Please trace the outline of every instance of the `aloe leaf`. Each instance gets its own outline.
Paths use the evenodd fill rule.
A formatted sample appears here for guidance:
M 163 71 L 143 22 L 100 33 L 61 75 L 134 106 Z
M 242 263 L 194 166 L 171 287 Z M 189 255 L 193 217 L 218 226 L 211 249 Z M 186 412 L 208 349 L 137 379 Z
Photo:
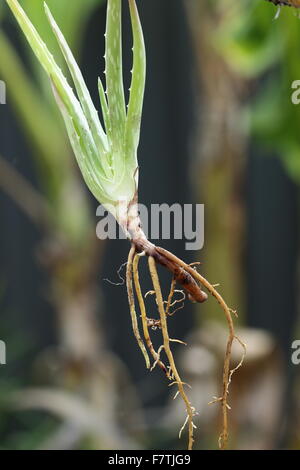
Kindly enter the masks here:
M 144 95 L 146 74 L 146 57 L 143 33 L 135 0 L 129 0 L 130 13 L 133 33 L 133 62 L 132 77 L 130 91 L 130 96 L 128 106 L 125 134 L 125 148 L 127 163 L 132 166 L 134 172 L 138 165 L 137 160 L 137 150 L 139 142 L 141 121 Z
M 97 113 L 86 85 L 80 69 L 63 35 L 53 17 L 46 3 L 44 3 L 45 11 L 50 24 L 67 64 L 75 85 L 82 108 L 90 127 L 95 143 L 98 147 L 102 163 L 107 176 L 111 176 L 111 171 L 107 157 L 109 151 L 107 142 L 107 138 L 104 132 Z
M 98 86 L 100 101 L 102 111 L 103 119 L 108 139 L 111 140 L 111 126 L 109 110 L 107 101 L 105 93 L 102 82 L 100 78 L 98 78 Z
M 65 77 L 61 71 L 47 47 L 26 15 L 24 11 L 16 0 L 6 0 L 35 54 L 48 75 L 52 80 L 69 114 L 73 120 L 73 124 L 78 134 L 85 143 L 86 146 L 92 151 L 95 162 L 99 160 L 98 153 L 95 143 L 86 118 L 80 105 Z M 106 175 L 101 161 L 98 161 L 99 169 L 102 177 L 106 180 Z
M 51 83 L 55 99 L 64 119 L 69 139 L 77 161 L 85 181 L 89 189 L 100 202 L 104 203 L 110 200 L 110 196 L 106 192 L 104 186 L 103 188 L 101 177 L 99 177 L 99 173 L 95 171 L 94 164 L 90 157 L 91 156 L 90 149 L 86 147 L 86 143 L 81 137 L 76 130 L 72 116 L 70 116 L 58 91 L 53 81 L 51 79 Z M 86 158 L 82 156 L 86 154 Z
M 21 7 L 17 0 L 6 0 L 9 5 L 34 52 L 50 78 L 55 96 L 64 119 L 75 155 L 87 185 L 101 203 L 109 201 L 117 206 L 120 203 L 127 204 L 132 200 L 137 189 L 137 148 L 139 140 L 140 125 L 144 91 L 146 65 L 144 41 L 135 1 L 129 0 L 131 18 L 133 33 L 133 74 L 127 116 L 125 104 L 122 73 L 121 0 L 108 0 L 105 53 L 106 73 L 106 97 L 101 81 L 98 85 L 104 123 L 107 134 L 105 134 L 80 70 L 66 41 L 45 3 L 46 14 L 70 71 L 78 94 L 78 100 L 52 55 Z
M 105 62 L 106 68 L 105 72 L 106 78 L 106 89 L 108 102 L 108 106 L 110 111 L 111 128 L 113 151 L 114 158 L 120 157 L 123 153 L 124 132 L 126 116 L 126 110 L 124 94 L 122 64 L 121 9 L 121 0 L 108 0 L 107 9 L 107 17 L 105 39 Z

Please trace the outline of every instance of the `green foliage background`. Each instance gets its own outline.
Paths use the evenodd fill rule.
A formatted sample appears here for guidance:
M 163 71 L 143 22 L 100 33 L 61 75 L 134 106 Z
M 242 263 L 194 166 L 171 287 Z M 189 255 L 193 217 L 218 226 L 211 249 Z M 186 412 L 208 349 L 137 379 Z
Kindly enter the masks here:
M 275 19 L 276 7 L 263 0 L 246 0 L 239 2 L 218 0 L 209 2 L 221 10 L 223 17 L 218 30 L 214 32 L 212 40 L 215 46 L 235 72 L 240 76 L 248 80 L 251 87 L 251 101 L 245 108 L 245 128 L 254 139 L 269 152 L 277 154 L 283 161 L 289 173 L 295 181 L 300 182 L 300 134 L 299 130 L 300 116 L 300 107 L 293 104 L 291 100 L 292 90 L 291 86 L 294 80 L 298 80 L 300 76 L 300 22 L 298 10 L 282 6 L 279 18 Z

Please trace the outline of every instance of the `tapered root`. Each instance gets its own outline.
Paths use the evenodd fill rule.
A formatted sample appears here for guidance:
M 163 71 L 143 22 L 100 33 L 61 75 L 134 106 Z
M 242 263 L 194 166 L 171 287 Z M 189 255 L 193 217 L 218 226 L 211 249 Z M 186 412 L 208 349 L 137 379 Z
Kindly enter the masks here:
M 135 307 L 135 303 L 134 299 L 132 278 L 133 272 L 133 261 L 135 254 L 135 248 L 133 244 L 129 252 L 126 271 L 126 283 L 127 287 L 128 299 L 129 304 L 133 330 L 135 337 L 145 359 L 147 369 L 151 368 L 150 367 L 150 360 L 146 349 L 142 339 L 140 335 Z
M 133 262 L 133 276 L 136 294 L 140 309 L 143 331 L 144 336 L 146 344 L 154 360 L 154 364 L 151 368 L 152 371 L 157 363 L 161 369 L 168 375 L 168 371 L 166 367 L 160 359 L 159 354 L 155 350 L 152 343 L 149 332 L 147 315 L 146 314 L 146 310 L 145 303 L 143 297 L 139 280 L 138 266 L 140 257 L 135 254 Z
M 207 294 L 201 289 L 204 288 L 217 300 L 224 312 L 229 330 L 224 361 L 222 394 L 220 398 L 215 398 L 211 403 L 217 402 L 221 404 L 222 414 L 222 431 L 219 438 L 219 448 L 226 449 L 228 441 L 228 411 L 230 407 L 228 403 L 229 388 L 233 373 L 241 367 L 246 353 L 246 346 L 235 334 L 232 314 L 237 315 L 236 311 L 229 308 L 224 300 L 213 285 L 208 282 L 192 265 L 187 264 L 168 251 L 152 244 L 143 238 L 133 241 L 128 258 L 126 276 L 127 291 L 134 334 L 145 359 L 147 368 L 151 368 L 148 354 L 139 332 L 134 298 L 132 278 L 134 282 L 135 291 L 141 314 L 141 320 L 145 342 L 148 349 L 154 361 L 151 371 L 157 364 L 164 371 L 168 379 L 177 385 L 178 391 L 174 397 L 181 396 L 186 408 L 187 417 L 180 431 L 180 436 L 184 428 L 188 424 L 188 449 L 192 450 L 194 439 L 194 427 L 193 418 L 197 414 L 192 406 L 184 389 L 185 384 L 181 379 L 175 364 L 174 358 L 170 346 L 171 341 L 186 344 L 181 341 L 169 337 L 167 321 L 168 317 L 173 315 L 178 309 L 170 311 L 171 307 L 181 303 L 181 309 L 185 298 L 185 293 L 175 289 L 176 281 L 180 283 L 192 301 L 204 302 L 207 298 Z M 159 314 L 159 319 L 148 318 L 146 314 L 146 308 L 139 280 L 138 268 L 140 253 L 147 255 L 150 274 L 154 290 L 147 293 L 154 294 Z M 173 274 L 170 291 L 167 300 L 163 300 L 159 279 L 156 267 L 156 262 L 165 267 Z M 232 347 L 234 340 L 238 341 L 243 349 L 242 359 L 235 368 L 230 369 Z M 161 330 L 163 342 L 157 352 L 154 348 L 150 336 L 149 327 Z M 180 299 L 173 301 L 174 292 L 180 292 L 184 295 Z M 161 359 L 162 350 L 167 358 L 168 364 L 164 364 Z
M 156 267 L 156 263 L 153 257 L 149 256 L 148 260 L 150 273 L 155 292 L 158 309 L 160 316 L 163 339 L 164 350 L 168 359 L 172 374 L 177 384 L 179 393 L 184 401 L 187 413 L 187 417 L 183 427 L 180 432 L 180 435 L 187 422 L 188 424 L 188 449 L 191 450 L 194 442 L 194 429 L 193 418 L 195 414 L 195 411 L 190 402 L 185 392 L 183 383 L 177 370 L 172 352 L 170 348 L 170 341 L 167 324 L 167 319 L 159 280 Z
M 213 400 L 221 403 L 223 420 L 222 431 L 219 440 L 219 447 L 224 450 L 227 446 L 228 440 L 228 411 L 230 407 L 228 403 L 228 399 L 229 387 L 233 373 L 242 365 L 246 352 L 246 346 L 235 334 L 234 326 L 231 313 L 234 313 L 237 317 L 237 313 L 227 306 L 225 301 L 212 284 L 211 284 L 197 271 L 192 266 L 188 265 L 171 253 L 164 249 L 156 246 L 156 249 L 159 253 L 170 261 L 181 267 L 190 274 L 193 279 L 202 285 L 217 300 L 224 312 L 228 326 L 229 331 L 228 336 L 224 361 L 223 372 L 223 380 L 222 395 L 219 399 Z M 242 358 L 237 367 L 231 370 L 230 367 L 232 347 L 233 342 L 235 339 L 239 342 L 243 349 L 243 353 Z

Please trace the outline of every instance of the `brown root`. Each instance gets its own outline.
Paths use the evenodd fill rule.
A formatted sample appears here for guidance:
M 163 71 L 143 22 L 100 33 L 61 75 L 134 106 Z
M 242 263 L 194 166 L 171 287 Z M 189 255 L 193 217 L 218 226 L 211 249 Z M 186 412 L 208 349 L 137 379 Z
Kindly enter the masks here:
M 130 309 L 134 334 L 145 358 L 147 367 L 150 368 L 150 361 L 145 347 L 139 333 L 135 307 L 132 280 L 133 276 L 136 295 L 141 313 L 141 318 L 144 338 L 148 349 L 154 360 L 151 370 L 157 365 L 165 372 L 167 377 L 177 385 L 178 391 L 175 396 L 180 395 L 185 405 L 187 416 L 186 420 L 180 431 L 180 436 L 185 426 L 188 425 L 188 449 L 191 450 L 194 442 L 194 426 L 193 419 L 196 413 L 189 400 L 184 389 L 184 384 L 179 375 L 170 346 L 170 342 L 178 342 L 185 345 L 182 341 L 171 339 L 168 332 L 167 318 L 176 312 L 170 312 L 170 308 L 177 303 L 184 301 L 185 293 L 181 299 L 173 301 L 174 292 L 178 292 L 175 288 L 177 282 L 182 285 L 190 300 L 200 302 L 207 300 L 207 294 L 201 289 L 204 288 L 217 300 L 224 312 L 229 330 L 224 361 L 222 395 L 212 401 L 221 403 L 222 413 L 222 430 L 219 440 L 220 449 L 225 449 L 228 442 L 228 412 L 230 408 L 228 401 L 229 387 L 233 373 L 242 365 L 246 351 L 246 346 L 235 334 L 232 314 L 237 315 L 236 311 L 229 308 L 222 297 L 215 288 L 215 285 L 210 284 L 193 266 L 199 263 L 187 264 L 165 249 L 157 247 L 143 237 L 137 239 L 133 239 L 127 265 L 126 279 Z M 140 285 L 138 272 L 139 254 L 148 255 L 148 264 L 154 290 L 147 293 L 155 296 L 159 314 L 159 319 L 151 319 L 147 317 L 145 304 Z M 156 267 L 156 263 L 166 267 L 173 275 L 170 291 L 167 300 L 163 300 L 159 279 Z M 234 369 L 230 369 L 232 345 L 235 339 L 243 347 L 243 355 L 241 361 Z M 162 331 L 163 345 L 155 352 L 150 336 L 149 327 L 154 329 L 158 328 Z M 167 366 L 161 360 L 161 354 L 163 350 L 168 360 Z
M 195 281 L 197 281 L 213 295 L 223 310 L 227 321 L 229 331 L 226 348 L 223 370 L 223 382 L 222 395 L 219 399 L 215 400 L 221 402 L 223 420 L 222 431 L 219 440 L 219 447 L 224 450 L 227 446 L 228 440 L 228 411 L 230 407 L 228 403 L 228 399 L 229 387 L 233 373 L 242 366 L 246 351 L 246 346 L 235 334 L 234 326 L 231 313 L 237 314 L 236 312 L 229 308 L 223 298 L 217 291 L 213 285 L 208 282 L 205 278 L 194 269 L 188 265 L 171 253 L 164 249 L 156 246 L 157 251 L 171 261 L 179 265 L 191 275 Z M 243 348 L 244 352 L 241 360 L 237 367 L 232 370 L 230 368 L 232 345 L 235 338 Z

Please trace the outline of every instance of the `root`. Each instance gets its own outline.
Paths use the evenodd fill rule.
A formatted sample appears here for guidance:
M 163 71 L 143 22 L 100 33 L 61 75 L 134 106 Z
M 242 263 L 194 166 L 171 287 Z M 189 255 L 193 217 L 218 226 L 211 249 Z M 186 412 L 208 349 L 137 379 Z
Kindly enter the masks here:
M 156 247 L 156 250 L 162 255 L 172 262 L 180 266 L 192 276 L 194 280 L 199 282 L 202 286 L 206 288 L 211 295 L 215 297 L 223 310 L 227 321 L 229 331 L 226 348 L 223 370 L 223 380 L 222 395 L 219 399 L 213 400 L 220 402 L 222 407 L 222 414 L 223 420 L 222 431 L 219 440 L 219 447 L 224 450 L 227 447 L 228 439 L 228 411 L 230 407 L 228 403 L 228 393 L 229 387 L 233 373 L 242 366 L 246 351 L 246 345 L 235 335 L 234 326 L 231 313 L 237 314 L 236 312 L 229 308 L 223 298 L 217 291 L 214 286 L 207 281 L 200 273 L 190 266 L 185 263 L 174 255 L 163 248 Z M 236 369 L 230 370 L 230 366 L 232 346 L 233 342 L 235 339 L 240 343 L 244 350 L 242 358 Z
M 166 315 L 171 316 L 172 316 L 179 310 L 183 309 L 184 307 L 184 302 L 186 297 L 185 293 L 181 290 L 175 289 L 176 285 L 176 278 L 173 276 L 169 293 L 168 300 L 163 302 L 167 304 L 166 309 Z M 172 302 L 173 297 L 175 293 L 181 293 L 182 297 L 179 299 L 177 299 Z M 171 312 L 170 313 L 170 308 L 177 304 L 181 302 L 181 305 Z
M 151 368 L 150 367 L 150 362 L 148 354 L 142 339 L 140 335 L 138 325 L 135 307 L 135 303 L 134 298 L 132 281 L 133 261 L 135 254 L 135 248 L 133 244 L 129 252 L 127 264 L 126 275 L 126 283 L 127 287 L 128 299 L 129 304 L 133 330 L 134 334 L 140 348 L 145 359 L 147 369 Z
M 164 348 L 164 345 L 161 345 L 158 350 L 156 354 L 157 354 L 157 358 L 153 364 L 153 365 L 150 370 L 152 371 L 156 367 L 157 363 L 158 365 L 160 361 L 160 356 L 161 352 Z M 169 379 L 171 379 L 171 378 L 169 374 L 169 370 L 166 369 L 166 373 Z
M 168 359 L 172 375 L 177 383 L 179 393 L 181 396 L 185 404 L 187 415 L 186 421 L 181 429 L 181 433 L 187 423 L 188 423 L 188 450 L 191 450 L 194 442 L 194 427 L 193 418 L 195 414 L 195 409 L 191 405 L 184 389 L 183 383 L 177 370 L 172 352 L 170 348 L 170 341 L 167 324 L 167 319 L 160 285 L 156 267 L 156 263 L 153 257 L 149 256 L 148 260 L 150 273 L 152 279 L 153 287 L 155 291 L 158 308 L 160 316 L 164 350 Z
M 173 276 L 170 288 L 170 291 L 168 297 L 166 309 L 166 315 L 169 315 L 170 309 L 170 308 L 172 305 L 172 301 L 175 291 L 176 284 L 176 280 L 174 276 Z
M 127 261 L 123 263 L 122 263 L 120 267 L 119 267 L 117 271 L 117 275 L 121 282 L 116 282 L 109 280 L 111 279 L 105 278 L 102 280 L 105 281 L 115 286 L 123 286 L 125 283 L 125 279 L 122 277 L 121 272 L 123 268 L 127 265 Z
M 219 437 L 218 444 L 219 442 L 219 448 L 223 450 L 227 448 L 229 434 L 228 427 L 228 411 L 232 410 L 228 402 L 229 388 L 231 381 L 232 376 L 234 372 L 242 366 L 245 357 L 246 351 L 246 347 L 244 343 L 236 336 L 230 331 L 228 338 L 227 343 L 224 361 L 223 372 L 223 379 L 222 396 L 218 398 L 216 396 L 209 404 L 217 403 L 221 403 L 222 411 L 222 431 Z M 238 366 L 231 370 L 230 368 L 232 345 L 235 338 L 243 347 L 243 354 Z
M 172 316 L 178 311 L 184 308 L 184 302 L 186 298 L 186 295 L 183 290 L 175 289 L 176 284 L 176 280 L 174 276 L 173 276 L 171 284 L 170 291 L 168 296 L 168 300 L 164 300 L 162 303 L 167 304 L 166 309 L 166 315 L 171 316 Z M 179 299 L 175 299 L 173 302 L 173 297 L 175 293 L 181 293 L 182 295 L 183 296 Z M 145 294 L 145 298 L 149 295 L 155 295 L 155 291 L 154 290 L 150 290 Z M 172 311 L 169 309 L 179 303 L 181 303 L 182 304 Z
M 194 442 L 194 427 L 193 418 L 196 414 L 184 390 L 184 385 L 177 370 L 170 346 L 170 342 L 178 342 L 185 345 L 182 341 L 171 339 L 168 332 L 167 318 L 175 313 L 178 308 L 171 312 L 170 309 L 177 304 L 185 301 L 185 292 L 175 290 L 176 282 L 182 285 L 191 301 L 204 302 L 207 298 L 207 294 L 201 288 L 205 288 L 217 301 L 224 312 L 229 331 L 227 341 L 223 367 L 222 394 L 220 398 L 215 398 L 213 402 L 220 402 L 222 412 L 222 431 L 219 438 L 219 448 L 226 449 L 228 441 L 228 411 L 230 407 L 228 403 L 229 388 L 233 374 L 241 367 L 246 353 L 246 346 L 235 334 L 232 315 L 237 316 L 237 312 L 229 307 L 213 285 L 208 282 L 197 270 L 198 263 L 187 264 L 168 251 L 152 244 L 143 236 L 132 239 L 132 245 L 129 255 L 127 264 L 126 279 L 130 309 L 134 334 L 145 358 L 147 368 L 151 368 L 148 354 L 139 333 L 133 293 L 132 276 L 134 280 L 135 290 L 141 313 L 143 333 L 147 347 L 154 360 L 152 371 L 157 364 L 164 371 L 169 380 L 176 384 L 178 388 L 175 398 L 180 395 L 185 405 L 187 416 L 186 420 L 180 432 L 188 425 L 188 449 L 191 450 Z M 140 285 L 138 272 L 139 254 L 148 255 L 148 264 L 154 290 L 150 291 L 144 296 L 155 295 L 160 319 L 147 318 L 145 304 Z M 159 279 L 156 267 L 156 262 L 168 269 L 173 275 L 171 286 L 167 301 L 163 300 Z M 234 369 L 230 369 L 232 346 L 235 339 L 243 348 L 242 359 Z M 162 332 L 163 344 L 156 353 L 150 337 L 149 327 L 153 329 L 159 328 Z M 173 301 L 175 292 L 182 292 L 183 298 Z M 162 349 L 168 360 L 168 364 L 164 364 L 161 359 Z
M 140 309 L 144 336 L 146 344 L 154 360 L 153 366 L 151 368 L 151 372 L 157 364 L 166 374 L 169 380 L 174 380 L 170 385 L 176 384 L 178 388 L 178 393 L 182 398 L 186 407 L 187 416 L 179 434 L 181 436 L 183 430 L 188 422 L 189 432 L 188 449 L 191 450 L 194 442 L 193 431 L 195 427 L 193 420 L 196 410 L 192 407 L 184 390 L 184 385 L 186 385 L 181 379 L 177 370 L 172 352 L 170 348 L 170 342 L 177 342 L 186 345 L 183 341 L 177 339 L 173 339 L 169 337 L 167 326 L 167 314 L 171 306 L 181 301 L 182 299 L 171 302 L 175 291 L 175 280 L 172 281 L 170 292 L 168 297 L 167 306 L 165 311 L 159 280 L 155 261 L 150 255 L 149 260 L 149 268 L 153 284 L 154 291 L 150 291 L 146 294 L 155 294 L 160 318 L 160 327 L 162 331 L 164 344 L 162 344 L 156 353 L 152 343 L 149 332 L 149 319 L 147 318 L 145 304 L 140 285 L 138 272 L 139 256 L 134 254 L 132 266 L 133 276 L 135 289 Z M 159 357 L 164 349 L 170 365 L 166 367 Z M 128 264 L 130 267 L 130 258 Z
M 135 289 L 140 309 L 142 322 L 143 332 L 146 344 L 151 354 L 154 359 L 154 364 L 151 368 L 151 370 L 158 364 L 161 369 L 168 375 L 168 372 L 166 367 L 160 359 L 159 353 L 156 352 L 153 346 L 150 336 L 148 327 L 149 325 L 149 319 L 147 318 L 145 305 L 140 285 L 138 272 L 139 256 L 135 254 L 133 262 L 133 274 Z M 154 324 L 153 322 L 153 326 L 157 326 Z

